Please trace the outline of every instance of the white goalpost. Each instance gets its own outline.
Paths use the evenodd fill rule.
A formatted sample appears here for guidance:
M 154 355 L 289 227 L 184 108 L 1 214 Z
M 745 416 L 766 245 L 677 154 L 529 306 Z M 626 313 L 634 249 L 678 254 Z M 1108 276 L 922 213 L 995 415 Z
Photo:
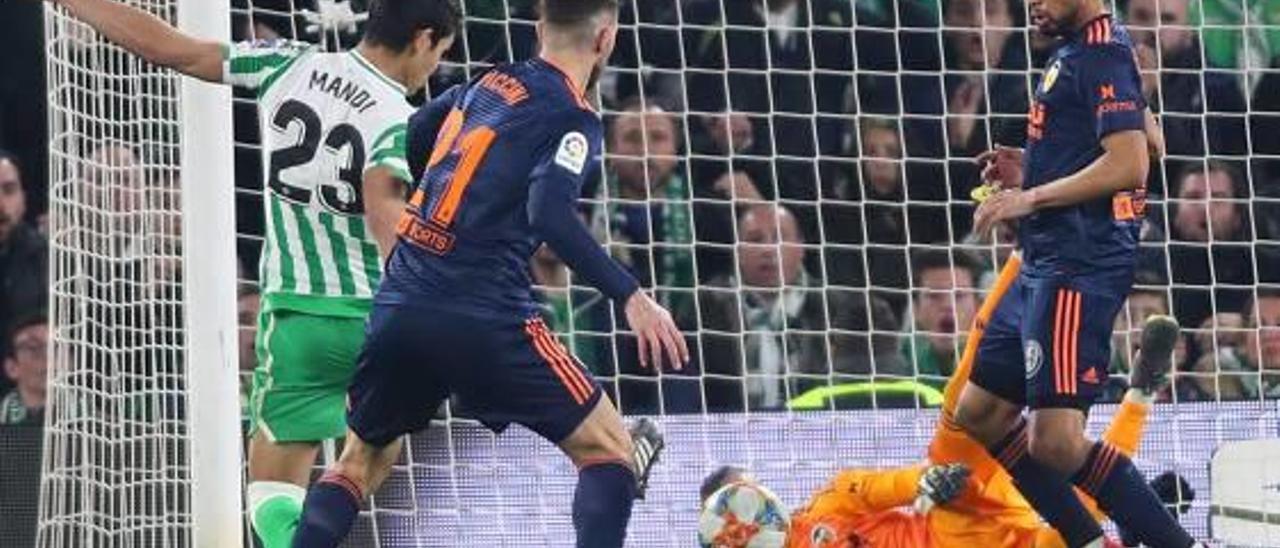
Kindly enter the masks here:
M 240 417 L 228 409 L 239 409 L 238 332 L 235 308 L 237 277 L 234 231 L 234 204 L 231 90 L 224 86 L 204 83 L 191 78 L 181 78 L 182 206 L 184 247 L 185 309 L 198 312 L 186 315 L 187 369 L 190 421 L 193 434 L 191 443 L 192 519 L 195 547 L 233 546 L 242 543 L 242 462 Z M 229 4 L 204 0 L 177 0 L 179 29 L 203 37 L 229 41 L 231 22 Z
M 38 543 L 41 548 L 159 546 L 229 547 L 243 542 L 241 441 L 236 356 L 234 220 L 230 90 L 153 67 L 99 38 L 93 31 L 53 6 L 46 11 L 50 126 L 51 351 Z M 139 0 L 132 3 L 197 36 L 226 41 L 231 36 L 228 4 L 198 0 Z

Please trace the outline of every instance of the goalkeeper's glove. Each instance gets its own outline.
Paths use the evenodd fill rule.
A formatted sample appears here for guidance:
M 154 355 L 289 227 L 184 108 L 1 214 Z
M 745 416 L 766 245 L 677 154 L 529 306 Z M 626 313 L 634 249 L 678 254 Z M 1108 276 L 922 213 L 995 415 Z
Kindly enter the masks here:
M 917 496 L 914 503 L 915 509 L 922 514 L 926 513 L 935 506 L 948 503 L 960 495 L 967 484 L 968 478 L 971 472 L 965 465 L 957 463 L 934 465 L 927 468 L 921 476 L 917 486 Z

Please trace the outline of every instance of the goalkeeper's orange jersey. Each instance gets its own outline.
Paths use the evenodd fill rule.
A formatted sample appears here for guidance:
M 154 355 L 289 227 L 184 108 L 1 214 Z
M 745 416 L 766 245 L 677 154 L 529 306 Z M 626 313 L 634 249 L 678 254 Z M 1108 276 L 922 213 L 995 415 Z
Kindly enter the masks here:
M 914 548 L 1053 548 L 1066 546 L 1058 535 L 1044 524 L 1014 486 L 1011 478 L 980 444 L 965 434 L 953 420 L 956 403 L 972 368 L 983 327 L 1018 272 L 1020 261 L 1014 254 L 1002 270 L 997 283 L 979 311 L 957 370 L 946 386 L 942 414 L 927 452 L 929 463 L 964 463 L 971 471 L 968 487 L 954 500 L 921 514 L 909 509 L 917 495 L 918 483 L 928 464 L 885 470 L 848 470 L 840 473 L 792 518 L 787 548 L 870 548 L 891 547 Z M 1146 406 L 1126 399 L 1103 437 L 1126 454 L 1133 454 L 1140 439 L 1147 410 Z M 1093 501 L 1084 496 L 1084 503 L 1101 519 Z

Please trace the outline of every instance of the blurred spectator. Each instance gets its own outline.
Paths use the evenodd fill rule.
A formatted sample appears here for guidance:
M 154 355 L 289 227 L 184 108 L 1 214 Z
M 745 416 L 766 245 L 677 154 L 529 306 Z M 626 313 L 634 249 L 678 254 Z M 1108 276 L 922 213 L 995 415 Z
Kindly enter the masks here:
M 812 156 L 819 148 L 813 140 L 814 129 L 807 116 L 816 113 L 840 113 L 845 91 L 849 84 L 844 74 L 853 69 L 852 46 L 848 29 L 853 21 L 850 3 L 826 0 L 737 0 L 730 2 L 696 0 L 684 3 L 685 55 L 688 68 L 707 69 L 686 71 L 690 108 L 698 112 L 737 111 L 767 115 L 773 130 L 763 136 L 777 144 L 778 153 L 797 156 Z M 824 150 L 839 145 L 831 141 Z
M 936 227 L 939 223 L 934 220 L 926 221 L 923 208 L 907 208 L 905 186 L 903 182 L 902 149 L 897 123 L 885 118 L 863 117 L 858 126 L 858 142 L 861 146 L 859 162 L 856 169 L 849 169 L 828 192 L 821 209 L 824 242 L 829 245 L 823 249 L 828 284 L 906 288 L 907 270 L 905 247 L 907 240 L 906 217 L 911 212 L 911 218 L 920 222 L 912 224 L 912 228 Z
M 752 119 L 739 111 L 690 116 L 689 120 L 697 131 L 691 131 L 689 170 L 691 176 L 697 249 L 697 267 L 700 283 L 729 273 L 734 267 L 732 250 L 738 202 L 764 200 L 759 182 L 771 182 L 772 165 L 766 149 L 762 149 L 755 139 Z
M 44 308 L 48 297 L 48 264 L 47 241 L 36 230 L 24 221 L 27 211 L 26 196 L 20 167 L 15 155 L 0 149 L 0 326 L 6 326 L 17 317 Z
M 990 142 L 1021 143 L 1023 139 L 1023 118 L 1029 106 L 1025 75 L 1027 63 L 1025 42 L 1021 22 L 1021 5 L 1011 0 L 955 0 L 944 3 L 944 40 L 947 70 L 963 72 L 957 74 L 949 73 L 947 80 L 947 141 L 951 152 L 968 156 L 986 149 Z M 989 140 L 985 124 L 989 120 L 994 132 Z
M 1257 368 L 1249 362 L 1246 352 L 1245 320 L 1241 314 L 1233 312 L 1221 312 L 1205 319 L 1195 331 L 1195 342 L 1200 354 L 1186 379 L 1191 381 L 1177 385 L 1178 397 L 1183 400 L 1210 401 L 1251 399 L 1259 397 Z
M 46 402 L 47 353 L 48 338 L 47 320 L 43 312 L 33 312 L 16 319 L 11 326 L 7 340 L 8 351 L 4 363 L 4 374 L 14 382 L 14 388 L 0 398 L 0 425 L 27 424 L 39 424 Z
M 1261 370 L 1260 392 L 1266 398 L 1280 399 L 1280 290 L 1273 287 L 1263 287 L 1258 289 L 1256 299 L 1245 310 L 1247 324 L 1252 330 L 1244 349 L 1249 361 Z
M 1239 362 L 1239 356 L 1229 349 L 1217 354 L 1211 352 L 1202 354 L 1192 366 L 1189 373 L 1179 374 L 1174 383 L 1178 401 L 1210 401 L 1241 400 L 1253 397 L 1244 382 L 1250 375 L 1243 372 L 1245 366 Z
M 1141 334 L 1146 320 L 1152 316 L 1169 314 L 1168 294 L 1157 274 L 1147 271 L 1139 271 L 1135 276 L 1135 284 L 1121 313 L 1117 315 L 1113 327 L 1112 350 L 1112 358 L 1109 371 L 1112 375 L 1128 375 L 1131 370 L 1131 364 L 1141 346 Z M 1175 349 L 1174 365 L 1180 369 L 1186 358 L 1187 347 L 1184 339 L 1180 337 Z
M 1131 0 L 1125 13 L 1135 44 L 1139 64 L 1144 73 L 1143 88 L 1152 111 L 1165 114 L 1162 119 L 1168 153 L 1172 155 L 1240 154 L 1246 153 L 1244 113 L 1246 108 L 1242 84 L 1234 72 L 1200 71 L 1202 55 L 1198 35 L 1191 25 L 1191 7 L 1188 0 Z M 1158 87 L 1154 73 L 1159 68 Z
M 785 382 L 788 375 L 828 372 L 825 348 L 823 296 L 804 270 L 804 249 L 795 217 L 783 206 L 760 205 L 746 211 L 739 221 L 738 276 L 716 279 L 701 288 L 699 300 L 703 332 L 701 352 L 709 407 L 721 409 L 778 408 L 786 402 L 790 394 Z M 744 378 L 747 401 L 742 402 Z
M 1210 66 L 1231 69 L 1251 69 L 1280 66 L 1280 17 L 1280 5 L 1274 0 L 1205 0 L 1196 4 L 1196 18 L 1191 23 L 1204 25 L 1205 56 Z M 1250 27 L 1245 28 L 1246 21 Z
M 914 366 L 914 374 L 936 377 L 949 377 L 954 370 L 958 355 L 957 348 L 963 344 L 956 335 L 963 329 L 967 330 L 977 309 L 978 299 L 976 283 L 980 275 L 975 261 L 963 252 L 950 253 L 938 250 L 926 250 L 914 254 L 912 261 L 912 325 L 914 336 L 903 341 L 901 350 L 905 359 Z
M 608 131 L 605 187 L 601 197 L 606 206 L 596 209 L 593 222 L 597 234 L 605 235 L 615 257 L 628 266 L 643 286 L 657 288 L 656 298 L 677 317 L 688 317 L 693 311 L 692 288 L 695 282 L 693 257 L 694 225 L 689 185 L 679 171 L 679 133 L 674 116 L 640 97 L 625 101 L 621 114 L 614 119 Z
M 1175 199 L 1170 200 L 1172 240 L 1168 247 L 1173 283 L 1179 287 L 1174 293 L 1174 312 L 1183 325 L 1198 325 L 1215 310 L 1241 310 L 1249 294 L 1241 288 L 1255 283 L 1255 267 L 1252 249 L 1247 194 L 1240 171 L 1234 164 L 1211 160 L 1206 163 L 1194 162 L 1181 172 L 1175 181 L 1174 191 Z
M 690 110 L 700 113 L 741 112 L 751 116 L 755 149 L 773 156 L 772 169 L 764 173 L 751 173 L 765 197 L 797 201 L 790 205 L 806 234 L 815 228 L 816 212 L 809 204 L 818 197 L 817 155 L 839 153 L 842 137 L 845 92 L 850 88 L 854 66 L 852 36 L 848 29 L 853 22 L 852 3 L 833 0 L 737 0 L 728 2 L 697 0 L 684 3 L 686 82 Z
M 682 72 L 683 64 L 681 52 L 678 0 L 647 0 L 640 2 L 622 2 L 619 18 L 620 26 L 616 46 L 610 60 L 610 70 L 603 75 L 600 82 L 601 96 L 607 108 L 613 107 L 619 99 L 640 95 L 661 97 L 665 104 L 678 111 L 685 110 Z M 501 6 L 502 0 L 484 0 Z

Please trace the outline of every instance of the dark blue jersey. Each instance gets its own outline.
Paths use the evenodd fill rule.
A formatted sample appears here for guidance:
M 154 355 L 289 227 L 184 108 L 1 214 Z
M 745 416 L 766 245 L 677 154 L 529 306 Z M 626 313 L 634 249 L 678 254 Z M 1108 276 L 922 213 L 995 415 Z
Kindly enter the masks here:
M 1112 132 L 1144 129 L 1146 105 L 1130 39 L 1124 28 L 1105 15 L 1084 26 L 1079 33 L 1064 40 L 1049 61 L 1048 68 L 1035 92 L 1028 122 L 1028 141 L 1024 159 L 1025 189 L 1043 185 L 1082 170 L 1103 155 L 1102 139 Z M 1019 236 L 1024 255 L 1024 265 L 1032 275 L 1050 275 L 1056 273 L 1084 273 L 1101 269 L 1132 268 L 1135 262 L 1141 222 L 1145 211 L 1145 190 L 1123 193 L 1069 206 L 1036 211 L 1021 222 Z
M 634 279 L 605 253 L 586 230 L 575 206 L 585 177 L 602 155 L 603 133 L 601 120 L 581 96 L 569 76 L 545 60 L 538 59 L 495 67 L 463 86 L 455 87 L 424 106 L 410 120 L 407 148 L 412 172 L 424 173 L 398 226 L 399 242 L 388 263 L 378 299 L 387 303 L 422 297 L 435 305 L 490 312 L 526 314 L 538 309 L 530 290 L 529 258 L 544 241 L 579 275 L 612 299 L 622 300 L 638 288 Z

